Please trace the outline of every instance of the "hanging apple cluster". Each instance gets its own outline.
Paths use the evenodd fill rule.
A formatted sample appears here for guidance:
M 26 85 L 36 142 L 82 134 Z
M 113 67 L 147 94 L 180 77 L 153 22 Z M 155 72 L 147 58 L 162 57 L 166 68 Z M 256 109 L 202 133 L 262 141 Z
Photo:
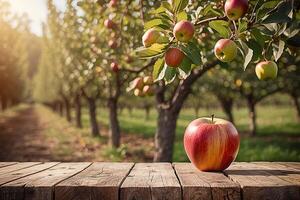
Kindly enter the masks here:
M 112 31 L 110 35 L 110 39 L 108 41 L 108 46 L 112 49 L 117 49 L 119 45 L 117 41 L 117 29 L 118 27 L 116 23 L 111 19 L 105 19 L 104 24 L 104 26 L 108 29 Z M 117 61 L 112 61 L 110 65 L 112 72 L 117 73 L 118 73 L 119 69 L 120 69 L 119 65 Z M 112 8 L 116 8 L 118 4 L 118 0 L 110 0 L 110 1 L 107 5 L 107 7 Z
M 153 80 L 151 76 L 147 76 L 143 77 L 138 77 L 133 80 L 130 84 L 129 88 L 126 90 L 131 91 L 133 91 L 135 96 L 142 97 L 148 96 L 152 96 L 154 95 L 154 91 L 153 84 L 154 84 Z
M 243 56 L 245 70 L 250 62 L 257 64 L 255 71 L 257 76 L 260 80 L 273 79 L 277 77 L 278 68 L 275 62 L 279 59 L 285 48 L 285 40 L 294 35 L 284 34 L 287 31 L 291 32 L 293 29 L 290 23 L 293 17 L 293 5 L 292 1 L 278 1 L 270 2 L 254 1 L 249 4 L 248 0 L 227 0 L 224 5 L 218 7 L 216 3 L 208 2 L 198 8 L 193 7 L 196 3 L 189 5 L 189 0 L 174 0 L 166 2 L 162 2 L 160 7 L 150 13 L 156 17 L 144 24 L 146 31 L 142 37 L 143 47 L 138 48 L 136 52 L 139 57 L 143 59 L 156 58 L 157 60 L 153 69 L 153 81 L 164 80 L 166 84 L 170 83 L 177 77 L 184 79 L 191 73 L 192 69 L 199 66 L 212 59 L 208 52 L 212 51 L 208 49 L 210 40 L 218 39 L 213 50 L 215 57 L 223 63 L 228 63 Z M 199 39 L 200 32 L 206 29 L 213 35 L 216 33 L 222 37 L 210 36 L 209 41 Z M 209 19 L 205 16 L 210 12 Z M 199 40 L 207 45 L 200 44 Z M 211 12 L 216 15 L 211 17 Z

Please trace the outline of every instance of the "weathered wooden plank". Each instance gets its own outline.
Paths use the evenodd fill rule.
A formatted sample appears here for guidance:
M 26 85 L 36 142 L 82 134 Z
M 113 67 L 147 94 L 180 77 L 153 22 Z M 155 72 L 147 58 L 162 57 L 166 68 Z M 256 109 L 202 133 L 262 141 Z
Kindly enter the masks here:
M 2 185 L 4 184 L 15 180 L 21 178 L 35 173 L 46 169 L 51 167 L 59 163 L 57 162 L 51 162 L 49 163 L 42 163 L 37 165 L 33 165 L 33 166 L 21 169 L 16 171 L 12 171 L 4 174 L 0 174 L 0 185 Z
M 0 168 L 12 165 L 17 164 L 17 162 L 0 162 Z
M 17 193 L 13 192 L 16 190 L 11 190 L 4 185 L 3 184 L 11 182 L 23 177 L 31 175 L 47 169 L 54 166 L 58 164 L 59 163 L 52 162 L 48 162 L 50 163 L 42 163 L 38 165 L 34 165 L 34 166 L 22 169 L 17 171 L 9 172 L 10 173 L 0 175 L 0 185 L 3 185 L 1 186 L 0 187 L 0 198 L 1 200 L 12 199 L 22 199 L 23 195 L 21 196 Z
M 288 167 L 293 168 L 297 170 L 300 170 L 300 162 L 279 162 L 277 163 Z
M 94 163 L 83 171 L 76 175 L 62 182 L 55 186 L 55 199 L 60 200 L 96 200 L 100 199 L 111 200 L 119 200 L 119 188 L 122 182 L 128 174 L 130 170 L 133 166 L 133 163 Z
M 137 163 L 133 168 L 130 173 L 126 178 L 123 183 L 120 190 L 120 199 L 123 200 L 181 200 L 181 187 L 173 169 L 171 163 Z
M 228 200 L 240 200 L 241 198 L 240 190 L 240 186 L 236 183 L 232 181 L 222 173 L 214 172 L 202 172 L 198 170 L 190 163 L 173 163 L 177 175 L 180 181 L 182 188 L 183 196 L 183 200 L 221 200 L 225 199 Z
M 78 173 L 87 167 L 92 163 L 61 163 L 49 169 L 43 171 L 8 183 L 3 185 L 2 189 L 4 193 L 9 194 L 4 200 L 15 200 L 19 199 L 30 200 L 53 200 L 54 196 L 53 194 L 54 190 L 54 186 L 60 182 Z
M 6 174 L 10 172 L 16 171 L 21 169 L 30 167 L 41 163 L 39 162 L 24 162 L 22 163 L 18 163 L 14 165 L 10 165 L 5 167 L 0 168 L 0 174 Z
M 256 199 L 265 200 L 275 199 L 278 200 L 300 200 L 299 192 L 299 188 L 295 185 L 287 181 L 281 179 L 275 176 L 260 168 L 256 165 L 252 163 L 233 163 L 225 172 L 232 180 L 240 184 L 242 188 L 242 195 L 244 200 Z
M 258 168 L 259 168 L 279 178 L 289 182 L 293 184 L 298 185 L 300 188 L 300 171 L 296 169 L 274 162 L 255 162 L 254 164 L 258 166 Z

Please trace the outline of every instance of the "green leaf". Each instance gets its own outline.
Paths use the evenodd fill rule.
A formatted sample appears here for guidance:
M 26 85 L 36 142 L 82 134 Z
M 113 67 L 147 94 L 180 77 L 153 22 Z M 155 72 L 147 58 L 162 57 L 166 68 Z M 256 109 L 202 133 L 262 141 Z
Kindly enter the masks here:
M 209 22 L 209 26 L 220 34 L 222 37 L 227 38 L 230 36 L 229 22 L 222 20 L 217 20 Z
M 185 79 L 190 75 L 191 71 L 191 63 L 192 63 L 190 59 L 186 57 L 185 57 L 183 61 L 177 69 L 178 69 L 179 75 L 181 78 Z
M 188 20 L 188 16 L 186 12 L 185 11 L 181 11 L 183 12 L 178 13 L 176 17 L 177 19 L 177 21 L 186 20 Z
M 181 45 L 180 48 L 184 53 L 194 64 L 199 65 L 201 64 L 201 59 L 200 50 L 193 42 L 189 42 L 188 44 Z
M 263 19 L 262 23 L 266 24 L 271 23 L 283 23 L 291 21 L 291 15 L 293 7 L 292 1 L 283 1 L 278 4 L 278 5 L 275 9 L 275 11 L 270 14 Z
M 153 73 L 152 71 L 153 80 L 157 81 L 160 80 L 164 77 L 164 73 L 161 78 L 160 74 L 162 73 L 162 72 L 164 68 L 164 59 L 160 58 L 158 58 L 153 67 Z
M 168 11 L 172 13 L 172 6 L 169 2 L 165 1 L 163 1 L 162 3 L 161 1 L 161 6 L 168 10 Z
M 154 19 L 152 20 L 151 20 L 147 22 L 146 22 L 144 26 L 145 30 L 147 30 L 153 27 L 160 27 L 164 29 L 168 29 L 170 28 L 170 24 L 167 20 L 161 19 Z
M 167 10 L 165 7 L 161 6 L 159 8 L 149 11 L 149 14 L 158 14 L 166 12 Z
M 241 33 L 245 31 L 246 29 L 247 31 L 248 23 L 245 21 L 239 20 L 238 25 L 238 32 Z
M 204 16 L 206 16 L 210 14 L 210 12 L 215 15 L 220 16 L 222 15 L 222 13 L 215 9 L 214 10 L 214 6 L 212 4 L 208 4 L 208 6 L 207 6 L 201 11 Z
M 253 56 L 252 60 L 255 61 L 260 60 L 260 59 L 262 55 L 263 46 L 261 46 L 258 42 L 253 39 L 250 39 L 248 43 L 247 41 L 247 44 L 249 47 L 250 48 L 253 50 Z
M 170 67 L 166 65 L 165 65 L 166 67 L 164 79 L 166 84 L 169 84 L 175 80 L 176 76 L 176 68 Z
M 282 54 L 284 50 L 285 44 L 285 42 L 281 40 L 279 40 L 278 45 L 277 44 L 273 50 L 273 54 L 276 62 L 277 61 L 278 61 Z
M 168 45 L 169 44 L 160 44 L 156 43 L 151 46 L 147 48 L 143 47 L 138 48 L 135 52 L 136 52 L 137 56 L 143 59 L 146 59 L 156 57 L 162 54 L 166 49 Z
M 268 37 L 262 34 L 260 30 L 255 28 L 251 30 L 251 33 L 253 37 L 259 45 L 263 48 L 265 44 L 265 41 L 269 40 L 268 39 Z
M 253 50 L 249 48 L 247 44 L 241 40 L 238 41 L 240 42 L 242 49 L 242 53 L 244 57 L 245 61 L 244 62 L 244 69 L 245 71 L 248 65 L 251 61 L 253 56 Z
M 178 13 L 184 10 L 188 4 L 189 2 L 189 0 L 172 0 L 173 10 L 176 12 L 174 13 Z

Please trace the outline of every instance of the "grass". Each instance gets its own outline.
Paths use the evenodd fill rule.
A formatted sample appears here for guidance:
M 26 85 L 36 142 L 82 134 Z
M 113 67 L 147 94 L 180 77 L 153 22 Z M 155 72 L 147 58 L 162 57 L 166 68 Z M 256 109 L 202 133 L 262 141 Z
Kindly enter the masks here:
M 146 120 L 144 110 L 135 109 L 131 114 L 126 110 L 121 113 L 119 117 L 123 137 L 121 147 L 117 149 L 113 149 L 109 147 L 107 137 L 100 137 L 96 138 L 91 136 L 89 128 L 89 119 L 87 109 L 83 109 L 83 122 L 84 128 L 80 130 L 75 127 L 46 107 L 39 105 L 35 107 L 42 128 L 40 128 L 42 132 L 46 137 L 45 142 L 51 150 L 51 160 L 75 161 L 99 161 L 103 160 L 112 161 L 150 161 L 153 154 L 153 140 L 156 128 L 157 113 L 153 108 L 150 113 L 150 118 Z M 258 106 L 257 110 L 258 114 L 257 122 L 258 126 L 258 133 L 256 137 L 249 137 L 248 133 L 248 112 L 246 108 L 235 109 L 234 114 L 237 128 L 241 135 L 241 143 L 237 161 L 300 161 L 300 125 L 296 119 L 296 112 L 292 106 Z M 181 113 L 177 124 L 176 139 L 174 149 L 174 161 L 188 161 L 186 154 L 185 154 L 182 141 L 185 128 L 195 117 L 193 110 L 185 109 Z M 0 119 L 4 124 L 6 119 L 18 115 L 18 112 L 30 107 L 27 105 L 20 105 L 0 114 Z M 97 116 L 100 123 L 102 132 L 106 132 L 108 127 L 108 113 L 106 109 L 100 108 Z M 217 117 L 224 118 L 226 117 L 220 109 L 205 110 L 204 109 L 200 111 L 200 116 L 210 116 L 213 112 Z
M 296 120 L 296 112 L 292 106 L 258 106 L 257 111 L 257 119 L 258 129 L 256 138 L 247 136 L 249 119 L 248 116 L 248 110 L 245 108 L 235 109 L 234 114 L 237 128 L 242 136 L 240 150 L 237 159 L 239 161 L 258 161 L 262 160 L 267 161 L 300 161 L 300 125 Z M 157 114 L 153 108 L 150 113 L 150 118 L 146 121 L 144 111 L 136 109 L 131 114 L 125 110 L 121 113 L 119 118 L 122 131 L 127 134 L 134 134 L 146 138 L 153 138 L 155 133 Z M 189 122 L 196 118 L 193 111 L 189 109 L 184 109 L 181 113 L 177 124 L 175 148 L 174 149 L 174 161 L 186 161 L 188 160 L 184 151 L 182 141 L 184 131 Z M 98 119 L 103 126 L 108 127 L 108 114 L 106 110 L 100 109 L 98 112 Z M 203 110 L 200 111 L 200 116 L 209 116 L 213 113 L 220 118 L 225 118 L 225 116 L 220 109 L 210 110 Z M 88 117 L 87 112 L 85 109 L 83 118 L 84 126 L 88 126 Z

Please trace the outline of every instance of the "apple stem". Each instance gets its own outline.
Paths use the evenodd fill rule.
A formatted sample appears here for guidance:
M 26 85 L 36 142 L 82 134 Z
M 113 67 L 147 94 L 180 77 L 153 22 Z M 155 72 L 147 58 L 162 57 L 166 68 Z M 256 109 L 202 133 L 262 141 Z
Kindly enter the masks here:
M 214 114 L 211 115 L 212 121 L 213 123 L 214 121 Z

